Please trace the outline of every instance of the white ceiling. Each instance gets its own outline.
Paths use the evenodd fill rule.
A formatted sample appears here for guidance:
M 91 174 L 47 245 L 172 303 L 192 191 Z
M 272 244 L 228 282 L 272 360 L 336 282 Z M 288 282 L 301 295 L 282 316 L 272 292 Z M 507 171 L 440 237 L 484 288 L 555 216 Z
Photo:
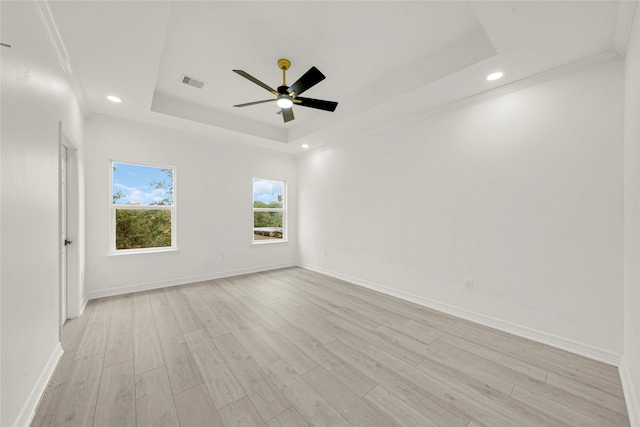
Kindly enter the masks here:
M 50 1 L 50 6 L 64 44 L 86 94 L 91 112 L 133 120 L 283 151 L 298 152 L 303 141 L 315 147 L 363 121 L 396 121 L 583 58 L 613 49 L 619 1 L 499 1 L 493 2 L 425 1 L 347 2 L 331 1 L 305 2 L 185 1 Z M 295 120 L 285 124 L 272 103 L 234 109 L 231 105 L 272 98 L 268 92 L 231 71 L 240 68 L 274 88 L 281 84 L 282 75 L 277 65 L 278 58 L 287 58 L 293 63 L 286 77 L 289 85 L 314 65 L 328 77 L 303 96 L 340 102 L 334 113 L 294 106 Z M 208 82 L 200 90 L 181 83 L 184 74 Z M 504 70 L 505 78 L 488 83 L 484 77 L 492 70 Z M 124 99 L 119 105 L 105 99 L 111 93 Z

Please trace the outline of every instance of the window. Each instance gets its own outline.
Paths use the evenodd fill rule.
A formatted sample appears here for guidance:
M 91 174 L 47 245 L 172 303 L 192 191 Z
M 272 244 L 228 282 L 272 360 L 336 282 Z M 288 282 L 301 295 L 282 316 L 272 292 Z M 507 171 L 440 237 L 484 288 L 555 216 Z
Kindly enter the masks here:
M 264 243 L 278 241 L 286 241 L 286 205 L 285 194 L 286 186 L 284 181 L 270 180 L 255 178 L 253 180 L 253 211 L 254 215 L 253 234 L 253 239 L 254 243 Z
M 175 169 L 170 167 L 150 166 L 115 162 L 111 162 L 111 186 L 112 190 L 111 213 L 111 253 L 124 253 L 147 252 L 163 250 L 176 249 L 175 176 Z

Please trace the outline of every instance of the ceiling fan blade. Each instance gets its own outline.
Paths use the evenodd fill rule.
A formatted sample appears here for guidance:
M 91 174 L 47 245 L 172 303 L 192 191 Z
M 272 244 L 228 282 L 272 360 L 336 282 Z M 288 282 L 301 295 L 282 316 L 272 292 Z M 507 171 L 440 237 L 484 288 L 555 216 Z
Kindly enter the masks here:
M 244 107 L 259 104 L 271 102 L 273 102 L 276 100 L 274 99 L 268 99 L 270 100 L 265 100 L 252 102 L 241 104 L 234 105 L 234 107 Z
M 293 109 L 291 108 L 283 108 L 281 110 L 283 117 L 285 123 L 290 121 L 295 119 L 294 118 Z
M 276 91 L 264 83 L 255 78 L 247 73 L 241 70 L 232 70 L 236 73 L 242 76 L 256 84 L 262 87 L 273 94 L 277 96 L 279 94 Z
M 310 68 L 307 72 L 288 88 L 288 92 L 294 97 L 296 97 L 326 78 L 315 66 Z
M 312 108 L 319 109 L 332 112 L 337 108 L 338 102 L 307 98 L 299 97 L 295 99 L 297 105 L 299 105 Z

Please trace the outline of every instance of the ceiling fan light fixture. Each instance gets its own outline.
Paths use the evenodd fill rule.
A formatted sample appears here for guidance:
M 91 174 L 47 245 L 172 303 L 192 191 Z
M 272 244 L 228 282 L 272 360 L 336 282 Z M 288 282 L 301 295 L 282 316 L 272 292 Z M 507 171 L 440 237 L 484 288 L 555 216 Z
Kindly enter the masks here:
M 281 108 L 291 108 L 293 104 L 293 102 L 289 96 L 283 95 L 279 95 L 276 101 L 277 106 Z

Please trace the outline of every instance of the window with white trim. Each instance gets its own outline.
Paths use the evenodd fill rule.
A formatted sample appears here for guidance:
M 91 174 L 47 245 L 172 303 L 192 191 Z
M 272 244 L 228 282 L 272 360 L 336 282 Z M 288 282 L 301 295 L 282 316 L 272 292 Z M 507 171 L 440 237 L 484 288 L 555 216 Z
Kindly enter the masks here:
M 286 241 L 286 182 L 283 181 L 253 178 L 253 212 L 254 216 L 253 233 L 253 243 L 262 243 L 282 241 Z
M 128 253 L 151 252 L 176 249 L 176 234 L 175 167 L 170 167 L 135 164 L 111 161 L 111 224 L 110 249 L 111 253 Z

